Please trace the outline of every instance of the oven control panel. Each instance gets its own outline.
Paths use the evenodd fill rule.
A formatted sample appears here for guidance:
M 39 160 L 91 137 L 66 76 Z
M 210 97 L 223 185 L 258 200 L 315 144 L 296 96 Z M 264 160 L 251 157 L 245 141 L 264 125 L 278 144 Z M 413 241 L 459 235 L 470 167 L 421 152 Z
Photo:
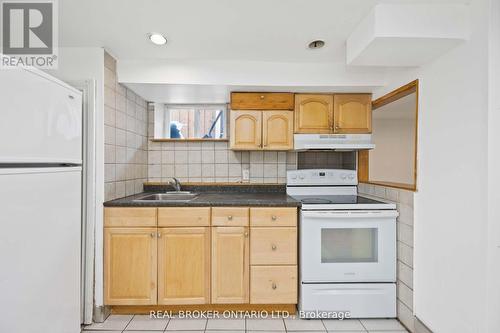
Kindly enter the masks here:
M 287 185 L 301 185 L 305 186 L 310 185 L 342 185 L 346 186 L 353 185 L 357 185 L 358 182 L 357 177 L 357 173 L 355 170 L 335 169 L 307 169 L 303 170 L 293 170 L 287 171 Z

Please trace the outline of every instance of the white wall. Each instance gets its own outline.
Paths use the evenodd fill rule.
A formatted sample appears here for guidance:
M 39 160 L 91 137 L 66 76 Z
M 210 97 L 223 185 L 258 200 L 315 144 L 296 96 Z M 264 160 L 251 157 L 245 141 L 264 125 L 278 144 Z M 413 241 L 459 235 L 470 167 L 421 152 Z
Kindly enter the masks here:
M 486 292 L 487 176 L 488 58 L 488 0 L 471 1 L 471 35 L 470 39 L 426 66 L 402 74 L 387 87 L 376 92 L 375 98 L 415 79 L 420 79 L 418 189 L 415 198 L 415 252 L 414 311 L 418 318 L 436 333 L 453 333 L 486 332 Z
M 379 110 L 373 113 L 372 130 L 372 139 L 377 147 L 369 152 L 369 173 L 371 181 L 377 181 L 394 182 L 406 184 L 413 184 L 414 180 L 415 120 L 405 118 L 393 119 L 385 119 L 377 118 L 376 115 Z
M 489 221 L 488 232 L 489 237 L 488 242 L 488 311 L 488 328 L 489 332 L 500 332 L 500 222 L 500 191 L 497 191 L 500 187 L 500 153 L 500 83 L 500 1 L 492 1 L 491 11 L 491 18 L 490 55 L 490 86 L 489 90 L 490 96 L 489 100 L 490 104 L 488 120 L 488 206 Z
M 96 242 L 95 247 L 95 305 L 100 306 L 103 302 L 103 294 L 102 281 L 103 273 L 102 269 L 103 255 L 103 208 L 102 204 L 104 200 L 104 91 L 104 49 L 94 47 L 90 48 L 84 47 L 65 47 L 59 49 L 59 64 L 57 70 L 47 71 L 52 75 L 68 82 L 83 81 L 92 79 L 96 81 L 96 112 L 95 125 L 96 161 L 95 186 L 96 190 L 95 197 L 95 228 L 96 232 L 95 237 Z

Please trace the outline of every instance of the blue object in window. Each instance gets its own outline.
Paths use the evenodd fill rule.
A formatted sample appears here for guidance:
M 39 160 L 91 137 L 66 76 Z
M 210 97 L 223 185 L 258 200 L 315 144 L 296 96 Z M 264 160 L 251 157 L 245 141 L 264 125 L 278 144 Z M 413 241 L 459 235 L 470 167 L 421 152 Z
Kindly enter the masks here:
M 177 139 L 183 138 L 181 133 L 180 130 L 182 126 L 178 126 L 181 125 L 181 124 L 175 121 L 174 121 L 170 123 L 170 138 Z

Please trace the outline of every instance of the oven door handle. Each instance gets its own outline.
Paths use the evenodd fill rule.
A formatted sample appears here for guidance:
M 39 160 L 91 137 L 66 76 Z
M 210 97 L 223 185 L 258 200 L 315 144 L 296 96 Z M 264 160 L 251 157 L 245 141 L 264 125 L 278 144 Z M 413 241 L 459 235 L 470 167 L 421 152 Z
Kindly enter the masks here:
M 359 211 L 302 211 L 302 215 L 304 218 L 329 219 L 336 219 L 365 218 L 393 218 L 399 216 L 399 213 L 395 210 L 383 210 L 365 211 L 361 210 Z

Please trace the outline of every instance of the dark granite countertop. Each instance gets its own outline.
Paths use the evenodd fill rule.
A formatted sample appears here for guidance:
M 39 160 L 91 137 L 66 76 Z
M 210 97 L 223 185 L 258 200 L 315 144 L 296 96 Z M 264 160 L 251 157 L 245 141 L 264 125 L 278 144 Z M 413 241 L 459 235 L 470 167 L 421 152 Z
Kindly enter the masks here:
M 169 190 L 173 190 L 169 186 L 163 185 L 145 185 L 145 192 L 138 194 L 105 202 L 103 206 L 110 207 L 142 207 L 201 206 L 250 206 L 281 207 L 299 207 L 301 203 L 286 194 L 285 186 L 280 185 L 192 185 L 182 186 L 182 190 L 195 192 L 200 194 L 196 198 L 188 202 L 176 201 L 163 202 L 153 201 L 134 201 L 137 199 L 150 193 L 163 193 Z

